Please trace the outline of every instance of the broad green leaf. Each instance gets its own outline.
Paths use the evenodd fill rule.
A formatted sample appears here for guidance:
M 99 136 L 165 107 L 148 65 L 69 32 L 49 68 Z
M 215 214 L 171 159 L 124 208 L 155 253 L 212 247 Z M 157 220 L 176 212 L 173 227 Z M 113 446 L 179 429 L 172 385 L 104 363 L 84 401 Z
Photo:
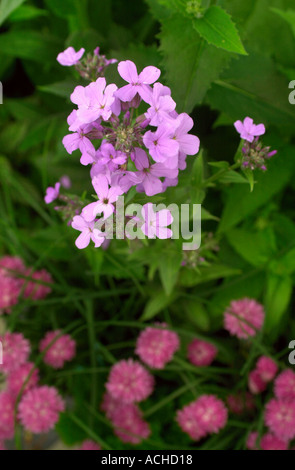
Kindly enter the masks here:
M 260 266 L 268 262 L 276 252 L 276 245 L 273 231 L 268 228 L 262 231 L 257 231 L 241 229 L 236 229 L 230 230 L 227 234 L 227 238 L 230 244 L 240 256 L 253 266 Z
M 10 16 L 12 12 L 18 8 L 26 0 L 1 0 L 0 5 L 0 26 L 3 24 L 6 19 Z
M 179 279 L 180 284 L 186 287 L 192 287 L 202 283 L 208 282 L 214 280 L 221 279 L 227 277 L 235 276 L 241 273 L 240 269 L 233 268 L 229 266 L 219 265 L 215 264 L 208 267 L 199 267 L 197 272 L 191 269 L 185 268 L 181 271 Z
M 182 257 L 182 252 L 180 251 L 176 252 L 171 246 L 171 250 L 169 252 L 168 250 L 163 253 L 159 260 L 159 270 L 161 281 L 167 296 L 171 294 L 176 283 L 177 282 L 179 270 L 181 265 Z
M 242 174 L 232 170 L 229 170 L 224 176 L 220 178 L 220 182 L 225 184 L 228 183 L 245 184 L 249 184 L 249 182 Z
M 271 10 L 285 20 L 291 27 L 292 31 L 295 37 L 295 10 L 289 10 L 285 11 L 275 8 L 271 8 Z
M 242 43 L 235 25 L 226 11 L 218 6 L 211 6 L 206 11 L 203 17 L 195 20 L 193 22 L 194 27 L 203 38 L 210 44 L 227 51 L 245 55 L 247 54 Z
M 29 20 L 40 17 L 41 16 L 48 16 L 48 11 L 28 5 L 23 5 L 16 9 L 10 16 L 10 21 L 13 22 L 24 21 Z
M 264 303 L 266 312 L 265 327 L 267 333 L 275 333 L 281 322 L 283 314 L 284 314 L 289 304 L 292 292 L 293 284 L 291 277 L 287 275 L 283 276 L 275 275 L 271 272 L 268 277 L 267 282 Z
M 160 50 L 164 56 L 163 66 L 165 70 L 165 76 L 168 84 L 172 90 L 172 95 L 177 104 L 177 108 L 178 112 L 183 111 L 190 112 L 194 106 L 202 102 L 206 93 L 210 87 L 212 82 L 218 78 L 221 72 L 231 58 L 230 54 L 207 44 L 193 28 L 191 20 L 175 15 L 163 21 L 161 32 L 159 35 L 160 41 Z
M 74 89 L 77 84 L 78 83 L 73 80 L 65 80 L 63 81 L 46 85 L 39 86 L 38 89 L 43 92 L 48 93 L 54 94 L 54 95 L 69 99 L 70 96 Z
M 197 328 L 203 331 L 208 331 L 210 328 L 210 318 L 209 314 L 204 307 L 202 303 L 190 299 L 186 299 L 183 305 L 184 310 L 185 309 L 187 316 L 192 323 L 197 326 Z
M 175 293 L 172 295 L 168 297 L 163 291 L 161 291 L 157 293 L 156 292 L 155 296 L 150 299 L 146 305 L 143 314 L 140 318 L 140 321 L 146 321 L 150 320 L 154 317 L 164 309 L 174 302 L 177 296 Z

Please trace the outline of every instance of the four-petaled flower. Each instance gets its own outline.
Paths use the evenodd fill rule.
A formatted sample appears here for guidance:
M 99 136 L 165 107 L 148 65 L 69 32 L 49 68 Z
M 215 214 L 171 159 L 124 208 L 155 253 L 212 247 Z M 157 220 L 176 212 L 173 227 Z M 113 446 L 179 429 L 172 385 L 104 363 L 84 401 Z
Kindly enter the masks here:
M 61 65 L 66 66 L 71 66 L 77 64 L 83 55 L 85 51 L 84 47 L 83 49 L 82 47 L 77 53 L 73 47 L 69 47 L 64 51 L 58 54 L 57 59 L 57 60 Z
M 76 215 L 73 219 L 71 224 L 74 229 L 81 231 L 81 233 L 78 237 L 75 242 L 77 248 L 81 249 L 86 248 L 89 244 L 91 239 L 93 241 L 96 247 L 100 247 L 105 240 L 104 234 L 99 230 L 95 228 L 95 221 L 88 222 L 81 216 Z
M 92 183 L 98 197 L 98 201 L 89 204 L 83 208 L 82 215 L 88 223 L 89 222 L 93 221 L 98 214 L 103 213 L 105 220 L 114 212 L 114 207 L 113 203 L 117 201 L 118 197 L 122 194 L 122 189 L 118 186 L 109 187 L 109 183 L 108 178 L 104 175 L 99 175 L 93 178 Z
M 148 203 L 143 206 L 141 214 L 145 222 L 141 227 L 142 232 L 149 238 L 156 238 L 164 239 L 171 238 L 173 234 L 171 229 L 168 229 L 167 226 L 171 225 L 173 221 L 173 218 L 170 211 L 166 209 L 161 210 L 157 212 L 154 212 L 153 205 L 152 203 Z
M 243 122 L 239 120 L 234 123 L 234 125 L 238 133 L 240 134 L 241 138 L 251 143 L 254 141 L 254 138 L 262 135 L 265 134 L 265 128 L 264 124 L 255 125 L 253 121 L 250 117 L 246 117 Z
M 151 89 L 149 85 L 153 84 L 159 77 L 161 73 L 159 69 L 153 66 L 145 67 L 139 75 L 138 74 L 136 66 L 132 61 L 128 60 L 122 61 L 118 64 L 118 71 L 120 75 L 123 79 L 129 83 L 129 84 L 123 87 L 116 91 L 116 95 L 121 101 L 126 102 L 130 101 L 138 94 L 142 99 L 147 100 L 151 93 Z

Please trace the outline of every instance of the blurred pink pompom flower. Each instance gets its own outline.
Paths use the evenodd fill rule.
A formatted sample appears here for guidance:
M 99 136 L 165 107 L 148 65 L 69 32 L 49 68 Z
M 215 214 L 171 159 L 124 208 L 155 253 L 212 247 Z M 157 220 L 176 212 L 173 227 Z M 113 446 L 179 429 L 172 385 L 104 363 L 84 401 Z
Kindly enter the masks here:
M 76 342 L 72 339 L 70 335 L 65 334 L 57 338 L 62 332 L 59 330 L 47 332 L 45 336 L 40 343 L 40 350 L 41 352 L 48 348 L 45 354 L 43 359 L 45 363 L 51 366 L 56 369 L 60 369 L 64 366 L 65 362 L 70 361 L 75 357 L 76 353 Z M 49 346 L 53 341 L 53 343 L 49 348 Z
M 255 336 L 257 332 L 261 329 L 263 324 L 265 315 L 263 306 L 253 299 L 245 298 L 238 300 L 232 301 L 224 314 L 224 327 L 233 335 L 241 339 L 247 339 L 252 336 Z
M 158 369 L 163 369 L 167 363 L 171 360 L 175 352 L 179 349 L 180 343 L 178 335 L 176 333 L 165 328 L 166 324 L 157 324 L 158 328 L 149 327 L 142 331 L 139 336 L 136 343 L 136 353 L 144 363 L 153 368 Z

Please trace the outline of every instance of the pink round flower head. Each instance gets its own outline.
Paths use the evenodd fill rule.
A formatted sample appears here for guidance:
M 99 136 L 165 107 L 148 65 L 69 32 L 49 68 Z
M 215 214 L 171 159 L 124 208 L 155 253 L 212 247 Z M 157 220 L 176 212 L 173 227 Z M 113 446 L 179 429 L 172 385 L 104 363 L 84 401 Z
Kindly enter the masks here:
M 272 381 L 277 373 L 278 369 L 276 362 L 272 359 L 266 356 L 261 356 L 257 362 L 256 367 L 256 369 L 259 373 L 263 381 L 267 383 Z
M 213 344 L 206 341 L 200 340 L 195 338 L 188 346 L 188 358 L 191 363 L 196 366 L 209 366 L 214 360 L 218 352 L 217 348 Z
M 256 335 L 257 331 L 261 329 L 264 321 L 265 314 L 262 305 L 252 299 L 245 298 L 231 302 L 224 315 L 224 327 L 233 335 L 241 339 L 245 339 Z
M 260 442 L 260 446 L 262 450 L 288 450 L 288 444 L 277 437 L 270 433 L 267 433 L 262 437 Z
M 148 438 L 150 434 L 150 429 L 148 424 L 143 420 L 141 411 L 139 409 L 135 404 L 131 403 L 132 404 L 126 404 L 119 406 L 115 414 L 113 415 L 112 422 L 114 426 L 114 431 L 121 441 L 126 443 L 137 444 L 141 443 L 142 440 Z
M 122 360 L 115 364 L 111 369 L 106 387 L 108 391 L 113 397 L 126 403 L 139 402 L 146 399 L 153 391 L 154 379 L 152 375 L 139 363 L 130 359 L 126 360 Z
M 41 340 L 40 345 L 40 351 L 42 352 L 49 346 L 52 341 L 54 342 L 49 348 L 46 352 L 44 356 L 44 362 L 49 365 L 56 369 L 62 368 L 67 361 L 71 361 L 74 357 L 76 353 L 76 342 L 72 339 L 70 335 L 66 334 L 59 337 L 55 342 L 54 339 L 61 333 L 61 330 L 51 331 L 46 333 L 45 337 Z
M 284 401 L 275 399 L 271 399 L 267 404 L 265 408 L 265 423 L 268 427 L 272 433 L 280 439 L 287 441 L 293 439 L 295 436 L 295 401 Z
M 9 373 L 15 370 L 22 365 L 27 362 L 30 352 L 30 344 L 28 340 L 20 333 L 12 333 L 8 332 L 0 338 L 3 348 L 3 364 L 0 364 L 0 372 Z
M 30 298 L 34 300 L 38 300 L 43 299 L 51 292 L 51 288 L 47 285 L 42 283 L 52 284 L 53 280 L 50 274 L 46 270 L 42 269 L 31 274 L 30 270 L 27 271 L 26 275 L 34 280 L 34 281 L 29 280 L 25 282 L 24 298 Z
M 19 394 L 30 373 L 33 372 L 26 384 L 24 390 L 23 394 L 31 388 L 34 387 L 38 384 L 39 378 L 38 369 L 36 369 L 32 372 L 34 364 L 29 362 L 22 365 L 18 368 L 10 373 L 7 379 L 7 384 L 9 392 L 15 397 Z
M 23 274 L 25 270 L 25 267 L 23 262 L 19 257 L 9 256 L 5 256 L 0 259 L 0 276 L 11 277 L 17 277 L 18 274 Z
M 136 352 L 142 361 L 152 368 L 159 369 L 163 369 L 167 363 L 171 360 L 174 354 L 179 348 L 179 337 L 175 332 L 163 329 L 148 327 L 140 333 L 136 343 Z M 165 324 L 158 324 L 159 327 L 163 327 L 168 326 Z
M 20 402 L 19 407 L 19 412 L 18 416 L 25 429 L 37 434 L 40 433 L 47 432 L 53 428 L 58 421 L 60 412 L 64 411 L 65 405 L 63 400 L 55 387 L 41 386 L 30 389 L 31 390 L 25 393 Z
M 260 373 L 256 370 L 254 370 L 249 373 L 248 380 L 248 386 L 250 391 L 255 395 L 263 392 L 266 390 L 267 384 L 261 377 Z
M 78 450 L 101 450 L 101 447 L 95 442 L 89 439 L 88 439 L 84 441 L 83 442 L 80 449 Z
M 258 450 L 257 442 L 258 438 L 258 432 L 251 432 L 248 436 L 246 443 L 246 446 L 248 450 Z
M 255 404 L 254 399 L 252 394 L 248 392 L 244 393 L 246 394 L 239 393 L 231 395 L 228 395 L 227 400 L 226 399 L 227 403 L 229 409 L 233 414 L 240 415 L 255 408 Z
M 202 427 L 195 414 L 196 402 L 193 402 L 177 411 L 176 419 L 179 425 L 183 432 L 187 433 L 192 440 L 198 441 L 207 435 L 206 430 Z
M 0 417 L 1 415 L 0 424 L 0 439 L 11 439 L 14 434 L 14 410 L 15 402 L 11 394 L 7 391 L 2 391 L 0 394 Z
M 18 303 L 18 299 L 21 291 L 21 285 L 18 279 L 12 277 L 0 276 L 0 314 L 5 313 L 10 313 L 12 307 Z
M 101 408 L 105 413 L 108 419 L 112 420 L 113 417 L 121 403 L 120 401 L 113 398 L 111 394 L 107 392 L 103 395 L 103 400 L 101 404 Z
M 295 402 L 295 374 L 291 369 L 287 369 L 285 370 L 279 374 L 275 381 L 274 388 L 275 395 L 278 399 L 283 400 L 294 400 Z
M 209 434 L 214 433 L 218 433 L 220 429 L 224 428 L 227 422 L 227 410 L 223 402 L 214 395 L 202 395 L 196 400 L 194 413 L 200 424 L 203 429 Z

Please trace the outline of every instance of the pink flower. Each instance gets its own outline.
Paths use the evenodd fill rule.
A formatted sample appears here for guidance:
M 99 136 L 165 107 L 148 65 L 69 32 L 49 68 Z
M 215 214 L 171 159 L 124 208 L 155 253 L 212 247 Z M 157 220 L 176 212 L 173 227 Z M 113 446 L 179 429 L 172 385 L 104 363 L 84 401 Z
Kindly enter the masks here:
M 167 329 L 163 329 L 148 327 L 140 333 L 136 343 L 136 352 L 142 361 L 152 368 L 159 369 L 163 369 L 167 363 L 171 360 L 174 354 L 179 348 L 180 342 L 177 334 Z M 157 324 L 165 328 L 166 324 Z
M 122 192 L 121 188 L 118 186 L 109 187 L 109 183 L 107 177 L 103 175 L 99 175 L 93 178 L 92 183 L 98 197 L 98 201 L 89 204 L 83 208 L 82 215 L 87 222 L 93 221 L 98 214 L 103 213 L 105 220 L 114 212 L 114 207 L 113 203 L 117 201 L 119 196 Z
M 258 360 L 256 365 L 256 369 L 259 373 L 263 381 L 267 383 L 272 381 L 277 373 L 278 369 L 276 362 L 272 359 L 266 356 L 261 356 Z
M 75 357 L 76 353 L 76 342 L 72 339 L 70 335 L 65 334 L 54 340 L 59 336 L 61 332 L 60 330 L 46 332 L 45 336 L 40 343 L 40 352 L 44 351 L 53 341 L 53 343 L 46 352 L 43 359 L 45 363 L 51 366 L 56 369 L 60 369 L 64 366 L 65 362 L 70 361 Z
M 179 143 L 173 138 L 173 134 L 171 128 L 166 126 L 165 123 L 161 123 L 155 132 L 149 131 L 146 132 L 143 137 L 143 142 L 145 146 L 149 149 L 149 153 L 156 162 L 164 162 L 170 168 L 176 168 L 178 161 Z M 168 163 L 168 159 L 172 161 L 172 163 Z
M 245 298 L 231 302 L 224 315 L 224 326 L 231 334 L 236 336 L 241 339 L 246 339 L 250 336 L 256 336 L 257 331 L 261 329 L 264 321 L 265 314 L 262 305 L 252 299 Z
M 0 338 L 2 343 L 3 349 L 3 365 L 0 364 L 0 372 L 2 371 L 5 373 L 10 373 L 18 368 L 22 365 L 27 362 L 30 352 L 30 344 L 28 340 L 20 333 L 12 333 L 8 332 Z
M 49 204 L 58 198 L 60 190 L 60 182 L 57 182 L 54 187 L 48 187 L 46 190 L 46 194 L 44 198 L 46 204 Z
M 141 213 L 144 221 L 144 223 L 141 227 L 142 232 L 149 238 L 157 238 L 164 239 L 171 238 L 173 234 L 171 229 L 168 229 L 167 226 L 171 225 L 173 221 L 173 218 L 170 211 L 166 209 L 161 210 L 157 212 L 154 212 L 153 205 L 152 203 L 148 203 L 143 206 Z
M 150 434 L 150 429 L 148 424 L 143 420 L 141 411 L 139 409 L 135 404 L 131 403 L 132 404 L 121 404 L 116 410 L 112 417 L 112 424 L 113 424 L 115 433 L 119 438 L 122 442 L 134 444 L 139 444 L 144 439 L 148 438 Z
M 105 239 L 104 234 L 99 230 L 95 228 L 95 221 L 87 222 L 82 216 L 78 216 L 78 215 L 73 217 L 71 226 L 76 230 L 81 231 L 81 233 L 76 240 L 75 243 L 78 249 L 82 249 L 86 248 L 89 244 L 91 239 L 97 247 L 101 246 Z
M 288 450 L 288 444 L 270 433 L 267 433 L 262 437 L 260 442 L 260 446 L 262 450 Z
M 153 66 L 149 66 L 144 68 L 138 76 L 136 65 L 130 60 L 122 61 L 118 64 L 118 71 L 121 77 L 130 84 L 124 86 L 116 91 L 116 97 L 125 102 L 131 101 L 137 94 L 144 100 L 147 101 L 151 95 L 151 89 L 149 85 L 153 84 L 159 77 L 161 73 L 159 69 Z
M 196 366 L 209 366 L 214 360 L 218 352 L 217 348 L 213 344 L 206 341 L 200 340 L 195 338 L 188 346 L 188 358 L 190 362 Z
M 275 381 L 274 386 L 274 392 L 276 397 L 280 400 L 294 400 L 295 402 L 295 374 L 292 369 L 287 369 L 285 370 L 279 374 Z
M 259 136 L 265 134 L 265 127 L 263 124 L 255 125 L 252 118 L 246 117 L 243 122 L 239 121 L 239 120 L 234 123 L 234 125 L 237 131 L 240 135 L 242 139 L 246 140 L 251 143 L 254 141 L 254 137 Z
M 17 279 L 12 277 L 4 276 L 0 276 L 0 314 L 5 313 L 9 314 L 11 312 L 11 308 L 18 303 L 18 299 L 21 291 L 21 282 Z
M 80 449 L 78 450 L 101 450 L 101 447 L 95 442 L 89 439 L 88 439 L 84 441 L 83 442 Z
M 121 403 L 121 401 L 114 398 L 113 397 L 110 393 L 106 392 L 103 397 L 103 400 L 101 404 L 101 408 L 105 413 L 107 417 L 107 418 L 111 420 L 113 416 L 116 412 Z
M 29 268 L 25 274 L 34 280 L 23 281 L 25 282 L 24 298 L 30 298 L 34 300 L 38 300 L 43 299 L 47 297 L 47 295 L 51 293 L 51 287 L 44 284 L 52 284 L 53 280 L 50 274 L 44 269 L 37 271 L 32 273 Z
M 255 404 L 254 400 L 253 395 L 248 392 L 244 393 L 246 394 L 239 393 L 230 395 L 229 394 L 226 401 L 229 409 L 231 412 L 237 415 L 242 415 L 244 412 L 253 410 L 255 408 Z
M 111 369 L 106 387 L 107 390 L 114 398 L 126 403 L 139 402 L 146 399 L 153 391 L 154 379 L 152 375 L 139 363 L 130 359 L 126 360 L 122 360 L 115 364 Z
M 257 442 L 258 438 L 258 432 L 251 432 L 248 436 L 246 444 L 247 449 L 250 450 L 258 450 Z
M 17 277 L 18 274 L 23 274 L 25 270 L 25 266 L 23 262 L 19 257 L 9 256 L 5 256 L 0 259 L 0 276 L 3 277 Z
M 194 124 L 192 119 L 189 115 L 185 113 L 181 113 L 173 122 L 174 131 L 173 134 L 173 139 L 178 143 L 179 147 L 179 151 L 187 155 L 194 155 L 198 153 L 200 145 L 200 141 L 198 137 L 187 133 L 192 129 Z
M 258 370 L 254 370 L 249 373 L 248 380 L 248 385 L 249 389 L 253 394 L 257 394 L 261 393 L 266 390 L 267 386 L 267 384 L 262 378 Z
M 41 386 L 29 390 L 28 392 L 24 394 L 20 402 L 18 416 L 25 429 L 36 434 L 44 432 L 47 432 L 54 427 L 58 420 L 60 412 L 64 411 L 65 405 L 63 400 L 55 387 Z
M 271 399 L 267 404 L 265 408 L 265 423 L 269 428 L 272 433 L 280 439 L 285 441 L 292 440 L 295 436 L 295 401 L 284 401 L 275 399 Z
M 32 374 L 27 382 L 23 392 L 24 393 L 37 385 L 39 380 L 39 376 L 38 369 L 36 369 L 32 372 L 33 369 L 35 367 L 33 363 L 29 362 L 22 365 L 13 371 L 8 374 L 7 381 L 7 386 L 10 393 L 15 397 L 17 397 L 28 377 L 31 372 Z
M 12 396 L 8 391 L 2 391 L 0 394 L 0 417 L 1 415 L 0 424 L 0 439 L 11 439 L 14 434 L 14 411 L 15 401 Z
M 101 118 L 106 121 L 111 117 L 112 111 L 112 106 L 115 100 L 114 92 L 117 90 L 117 86 L 113 84 L 106 86 L 106 81 L 104 77 L 99 77 L 95 82 L 91 82 L 88 86 L 84 87 L 80 85 L 76 87 L 71 95 L 71 101 L 78 105 L 77 116 L 82 125 L 83 124 L 91 123 L 99 118 Z
M 168 87 L 164 86 L 160 83 L 155 83 L 151 94 L 147 101 L 151 106 L 145 114 L 146 118 L 149 119 L 151 126 L 157 126 L 164 120 L 168 117 L 170 112 L 174 111 L 176 104 L 171 97 L 171 91 Z
M 222 401 L 213 395 L 202 395 L 196 400 L 177 412 L 177 419 L 178 423 L 184 432 L 185 432 L 194 440 L 198 440 L 204 437 L 208 434 L 217 433 L 226 425 L 227 419 L 227 410 Z
M 70 177 L 68 175 L 64 175 L 60 178 L 60 182 L 63 187 L 67 189 L 70 189 L 72 184 Z
M 84 47 L 83 49 L 82 47 L 77 53 L 73 47 L 68 47 L 67 49 L 57 55 L 57 60 L 61 65 L 66 66 L 71 66 L 77 64 L 83 55 L 85 51 Z

